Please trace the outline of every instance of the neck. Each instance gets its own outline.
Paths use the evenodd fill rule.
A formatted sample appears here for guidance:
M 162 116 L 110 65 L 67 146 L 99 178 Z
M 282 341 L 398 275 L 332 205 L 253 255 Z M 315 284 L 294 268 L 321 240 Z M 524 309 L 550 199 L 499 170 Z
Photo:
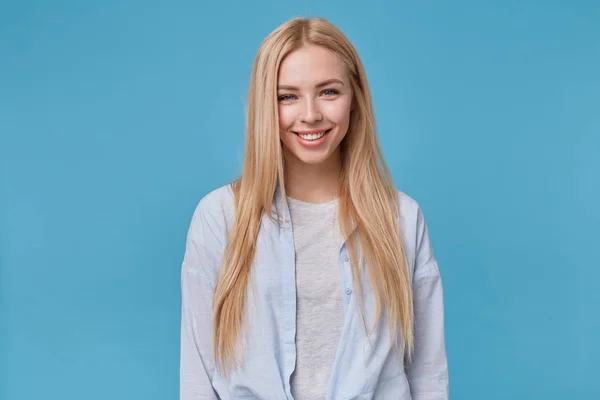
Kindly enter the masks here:
M 318 164 L 307 164 L 290 154 L 285 154 L 285 185 L 287 196 L 303 201 L 313 203 L 322 203 L 333 200 L 338 197 L 339 193 L 341 166 L 341 157 L 338 150 L 330 156 L 326 161 Z

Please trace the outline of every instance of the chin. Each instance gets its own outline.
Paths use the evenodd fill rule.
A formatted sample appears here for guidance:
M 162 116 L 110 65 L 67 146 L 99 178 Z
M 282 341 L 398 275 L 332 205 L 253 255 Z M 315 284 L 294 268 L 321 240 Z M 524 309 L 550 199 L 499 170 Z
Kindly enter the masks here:
M 325 162 L 331 155 L 331 154 L 318 155 L 316 154 L 306 154 L 302 152 L 295 154 L 296 158 L 301 162 L 308 165 L 317 165 Z
M 305 157 L 304 157 L 299 157 L 299 160 L 303 163 L 309 165 L 317 165 L 322 163 L 325 162 L 326 158 Z

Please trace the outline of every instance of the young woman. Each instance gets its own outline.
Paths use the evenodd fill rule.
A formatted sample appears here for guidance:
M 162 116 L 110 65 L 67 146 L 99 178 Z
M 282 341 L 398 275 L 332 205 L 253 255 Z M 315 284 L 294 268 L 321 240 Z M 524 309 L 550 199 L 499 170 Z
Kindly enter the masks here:
M 440 274 L 431 247 L 424 216 L 416 201 L 394 187 L 378 145 L 372 104 L 365 71 L 354 47 L 339 29 L 323 18 L 295 18 L 280 26 L 264 40 L 255 59 L 250 83 L 244 168 L 239 179 L 206 195 L 198 204 L 191 221 L 182 268 L 182 302 L 180 392 L 181 400 L 204 399 L 328 399 L 432 400 L 448 398 L 448 379 L 444 332 L 443 295 Z

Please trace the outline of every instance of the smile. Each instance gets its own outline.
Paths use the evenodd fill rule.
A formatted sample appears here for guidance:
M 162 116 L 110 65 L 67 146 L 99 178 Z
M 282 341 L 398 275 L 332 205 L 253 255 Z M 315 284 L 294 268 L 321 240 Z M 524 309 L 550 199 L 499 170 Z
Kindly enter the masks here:
M 320 139 L 331 131 L 331 129 L 329 129 L 319 133 L 303 134 L 295 132 L 292 132 L 304 140 L 309 141 L 315 141 L 319 139 Z

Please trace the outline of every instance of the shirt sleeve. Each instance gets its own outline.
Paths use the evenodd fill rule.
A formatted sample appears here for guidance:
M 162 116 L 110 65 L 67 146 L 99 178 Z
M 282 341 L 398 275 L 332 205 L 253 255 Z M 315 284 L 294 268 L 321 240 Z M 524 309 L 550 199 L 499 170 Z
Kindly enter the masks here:
M 416 254 L 415 268 L 413 276 L 414 319 L 415 347 L 412 360 L 406 370 L 413 400 L 447 400 L 449 396 L 447 360 L 444 333 L 444 311 L 442 282 L 437 262 L 433 253 L 424 216 L 422 210 L 418 207 L 417 223 Z
M 212 377 L 214 372 L 212 307 L 216 275 L 219 259 L 217 250 L 221 247 L 218 230 L 199 206 L 195 212 L 187 234 L 185 254 L 181 269 L 181 296 L 182 300 L 181 319 L 180 366 L 180 400 L 218 400 L 219 398 L 212 385 Z

